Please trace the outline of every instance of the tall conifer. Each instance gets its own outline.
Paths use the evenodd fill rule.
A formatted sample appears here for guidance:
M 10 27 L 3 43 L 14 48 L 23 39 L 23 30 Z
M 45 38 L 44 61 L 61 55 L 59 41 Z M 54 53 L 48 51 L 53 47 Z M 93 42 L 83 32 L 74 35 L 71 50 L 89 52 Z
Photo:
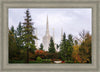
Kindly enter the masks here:
M 51 36 L 49 47 L 49 52 L 51 53 L 55 53 L 55 48 L 53 40 L 53 38 Z
M 25 20 L 24 18 L 25 21 L 22 26 L 22 33 L 23 45 L 24 43 L 26 50 L 27 48 L 27 58 L 26 62 L 29 63 L 29 49 L 33 50 L 33 51 L 37 48 L 35 46 L 35 42 L 36 36 L 34 34 L 35 30 L 34 32 L 35 29 L 32 25 L 34 24 L 30 21 L 32 21 L 28 8 L 25 13 L 26 15 Z

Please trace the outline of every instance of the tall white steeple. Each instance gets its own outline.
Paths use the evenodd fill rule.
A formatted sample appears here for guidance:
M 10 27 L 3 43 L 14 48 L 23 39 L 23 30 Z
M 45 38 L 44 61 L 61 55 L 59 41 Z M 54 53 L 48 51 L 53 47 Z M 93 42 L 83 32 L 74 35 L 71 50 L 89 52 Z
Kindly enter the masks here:
M 54 31 L 54 27 L 53 30 L 53 40 L 55 44 L 55 40 Z
M 44 37 L 43 38 L 43 46 L 45 51 L 48 51 L 48 49 L 50 41 L 50 37 L 51 37 L 49 33 L 49 28 L 48 19 L 48 15 L 47 17 L 46 28 L 46 32 Z
M 47 19 L 46 28 L 46 34 L 49 35 L 49 28 L 48 21 L 48 17 L 47 15 Z

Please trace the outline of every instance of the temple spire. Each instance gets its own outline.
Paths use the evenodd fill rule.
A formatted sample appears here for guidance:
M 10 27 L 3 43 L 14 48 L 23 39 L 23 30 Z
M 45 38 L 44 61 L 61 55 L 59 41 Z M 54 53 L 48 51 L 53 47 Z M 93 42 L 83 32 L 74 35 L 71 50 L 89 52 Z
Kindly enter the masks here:
M 49 32 L 49 28 L 48 21 L 48 17 L 47 15 L 47 19 L 46 28 L 46 33 L 48 36 Z
M 49 28 L 48 19 L 48 15 L 47 17 L 46 28 L 46 32 L 44 37 L 43 38 L 43 42 L 44 50 L 47 51 L 48 51 L 50 40 L 51 37 L 49 33 Z
M 54 33 L 54 27 L 53 30 L 53 39 L 55 43 L 55 39 L 54 36 L 55 38 Z

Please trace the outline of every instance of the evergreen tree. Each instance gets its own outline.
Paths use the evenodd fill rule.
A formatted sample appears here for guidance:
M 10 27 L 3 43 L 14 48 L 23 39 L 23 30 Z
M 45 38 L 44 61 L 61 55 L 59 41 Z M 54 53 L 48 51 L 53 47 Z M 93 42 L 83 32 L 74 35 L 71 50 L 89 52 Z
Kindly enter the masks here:
M 43 44 L 41 42 L 39 50 L 43 50 Z
M 72 35 L 68 35 L 68 39 L 66 39 L 66 34 L 64 33 L 62 41 L 60 45 L 60 54 L 62 59 L 64 60 L 71 61 L 72 60 L 72 56 L 73 46 L 73 42 Z
M 59 46 L 57 43 L 57 46 L 56 44 L 58 50 Z
M 15 33 L 14 26 L 12 26 L 11 29 L 10 29 L 13 34 Z
M 14 29 L 14 26 L 12 26 L 10 30 L 14 35 L 14 38 L 17 39 L 17 30 Z
M 49 47 L 49 53 L 55 53 L 55 48 L 53 40 L 53 38 L 51 36 Z
M 23 47 L 22 36 L 22 28 L 21 23 L 20 21 L 16 31 L 16 39 L 17 47 L 20 49 L 25 47 Z
M 74 45 L 77 45 L 78 43 L 78 41 L 76 39 Z
M 34 24 L 30 21 L 32 21 L 29 11 L 30 10 L 26 10 L 25 15 L 26 13 L 26 18 L 24 19 L 25 21 L 23 24 L 22 35 L 23 43 L 25 46 L 26 49 L 27 47 L 27 63 L 29 63 L 29 49 L 30 47 L 33 52 L 34 52 L 35 48 L 36 49 L 35 45 L 35 41 L 36 37 L 34 34 L 34 30 L 36 29 L 32 26 Z
M 16 35 L 16 29 L 15 31 L 14 26 L 12 26 L 10 30 L 14 35 L 15 40 L 16 38 L 17 33 Z
M 68 38 L 66 42 L 67 46 L 67 59 L 68 61 L 72 61 L 73 60 L 72 56 L 73 48 L 74 42 L 73 44 L 73 39 L 71 33 L 70 35 L 69 33 Z
M 68 53 L 67 49 L 66 38 L 66 34 L 64 32 L 63 38 L 60 45 L 60 53 L 62 60 L 66 60 L 67 58 L 67 51 Z
M 22 33 L 22 29 L 21 22 L 19 22 L 19 24 L 17 28 L 17 36 L 21 37 Z
M 17 50 L 16 41 L 14 37 L 14 35 L 12 31 L 10 29 L 8 34 L 9 38 L 9 40 L 8 38 L 9 44 L 9 60 L 11 60 L 16 57 Z

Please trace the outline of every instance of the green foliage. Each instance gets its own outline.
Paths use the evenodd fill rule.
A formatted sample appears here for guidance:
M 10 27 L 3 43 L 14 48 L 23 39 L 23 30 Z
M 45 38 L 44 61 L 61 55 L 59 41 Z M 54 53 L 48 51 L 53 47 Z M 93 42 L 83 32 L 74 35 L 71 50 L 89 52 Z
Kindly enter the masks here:
M 51 36 L 49 47 L 49 53 L 55 53 L 55 48 L 53 40 L 53 38 Z
M 72 35 L 70 34 L 68 35 L 68 39 L 66 39 L 66 34 L 64 32 L 62 43 L 61 41 L 60 48 L 60 55 L 63 61 L 64 60 L 73 60 L 72 57 L 73 46 L 73 42 Z
M 41 42 L 39 50 L 43 50 L 43 44 Z
M 67 52 L 68 50 L 67 55 L 68 58 L 66 59 L 70 61 L 71 60 L 72 61 L 73 60 L 72 56 L 73 48 L 74 42 L 73 44 L 73 39 L 71 34 L 68 35 L 68 40 L 66 41 L 67 45 Z
M 54 59 L 58 59 L 59 57 L 60 56 L 56 53 L 49 53 L 46 55 L 46 59 L 51 59 L 49 58 Z
M 14 28 L 14 26 L 12 26 L 10 30 L 12 33 L 13 35 L 14 33 L 14 37 L 16 40 L 16 34 L 17 36 L 16 31 Z
M 25 21 L 22 26 L 23 30 L 22 28 L 22 37 L 23 43 L 24 43 L 26 48 L 28 48 L 30 45 L 32 49 L 32 47 L 35 47 L 35 41 L 36 37 L 37 36 L 33 35 L 34 31 L 35 28 L 31 25 L 33 25 L 31 21 L 32 20 L 30 15 L 29 10 L 26 10 L 26 16 Z
M 17 28 L 17 36 L 21 37 L 22 33 L 22 29 L 21 22 L 19 22 L 19 24 Z
M 57 43 L 57 46 L 56 44 L 58 50 L 59 46 Z
M 78 43 L 77 39 L 76 41 L 75 39 L 75 45 L 79 44 Z
M 67 58 L 67 49 L 66 38 L 66 34 L 64 33 L 62 41 L 60 45 L 60 55 L 63 61 L 64 60 Z
M 9 38 L 9 41 L 8 39 L 9 43 L 9 58 L 11 61 L 14 56 L 15 58 L 18 51 L 16 44 L 16 40 L 15 40 L 13 32 L 9 30 L 9 36 L 8 34 Z
M 53 61 L 50 59 L 42 59 L 42 62 L 45 63 L 51 63 Z
M 66 59 L 65 63 L 74 63 L 74 61 L 67 61 Z
M 10 29 L 13 34 L 15 33 L 14 26 L 12 26 L 11 29 Z
M 42 58 L 38 56 L 36 59 L 36 61 L 37 61 L 41 62 L 42 60 Z
M 36 36 L 34 35 L 34 31 L 35 29 L 32 25 L 34 24 L 30 21 L 32 20 L 30 15 L 29 10 L 26 10 L 25 15 L 26 13 L 26 18 L 24 19 L 25 21 L 22 26 L 22 37 L 21 35 L 22 41 L 23 43 L 25 48 L 27 48 L 27 60 L 26 60 L 28 64 L 29 60 L 29 49 L 32 50 L 34 52 L 36 48 L 35 46 L 35 42 Z M 30 49 L 30 48 L 31 48 L 32 49 Z
M 22 34 L 22 28 L 21 23 L 20 21 L 16 31 L 16 39 L 17 47 L 20 49 L 24 48 L 24 47 L 22 40 L 22 36 L 21 38 Z

